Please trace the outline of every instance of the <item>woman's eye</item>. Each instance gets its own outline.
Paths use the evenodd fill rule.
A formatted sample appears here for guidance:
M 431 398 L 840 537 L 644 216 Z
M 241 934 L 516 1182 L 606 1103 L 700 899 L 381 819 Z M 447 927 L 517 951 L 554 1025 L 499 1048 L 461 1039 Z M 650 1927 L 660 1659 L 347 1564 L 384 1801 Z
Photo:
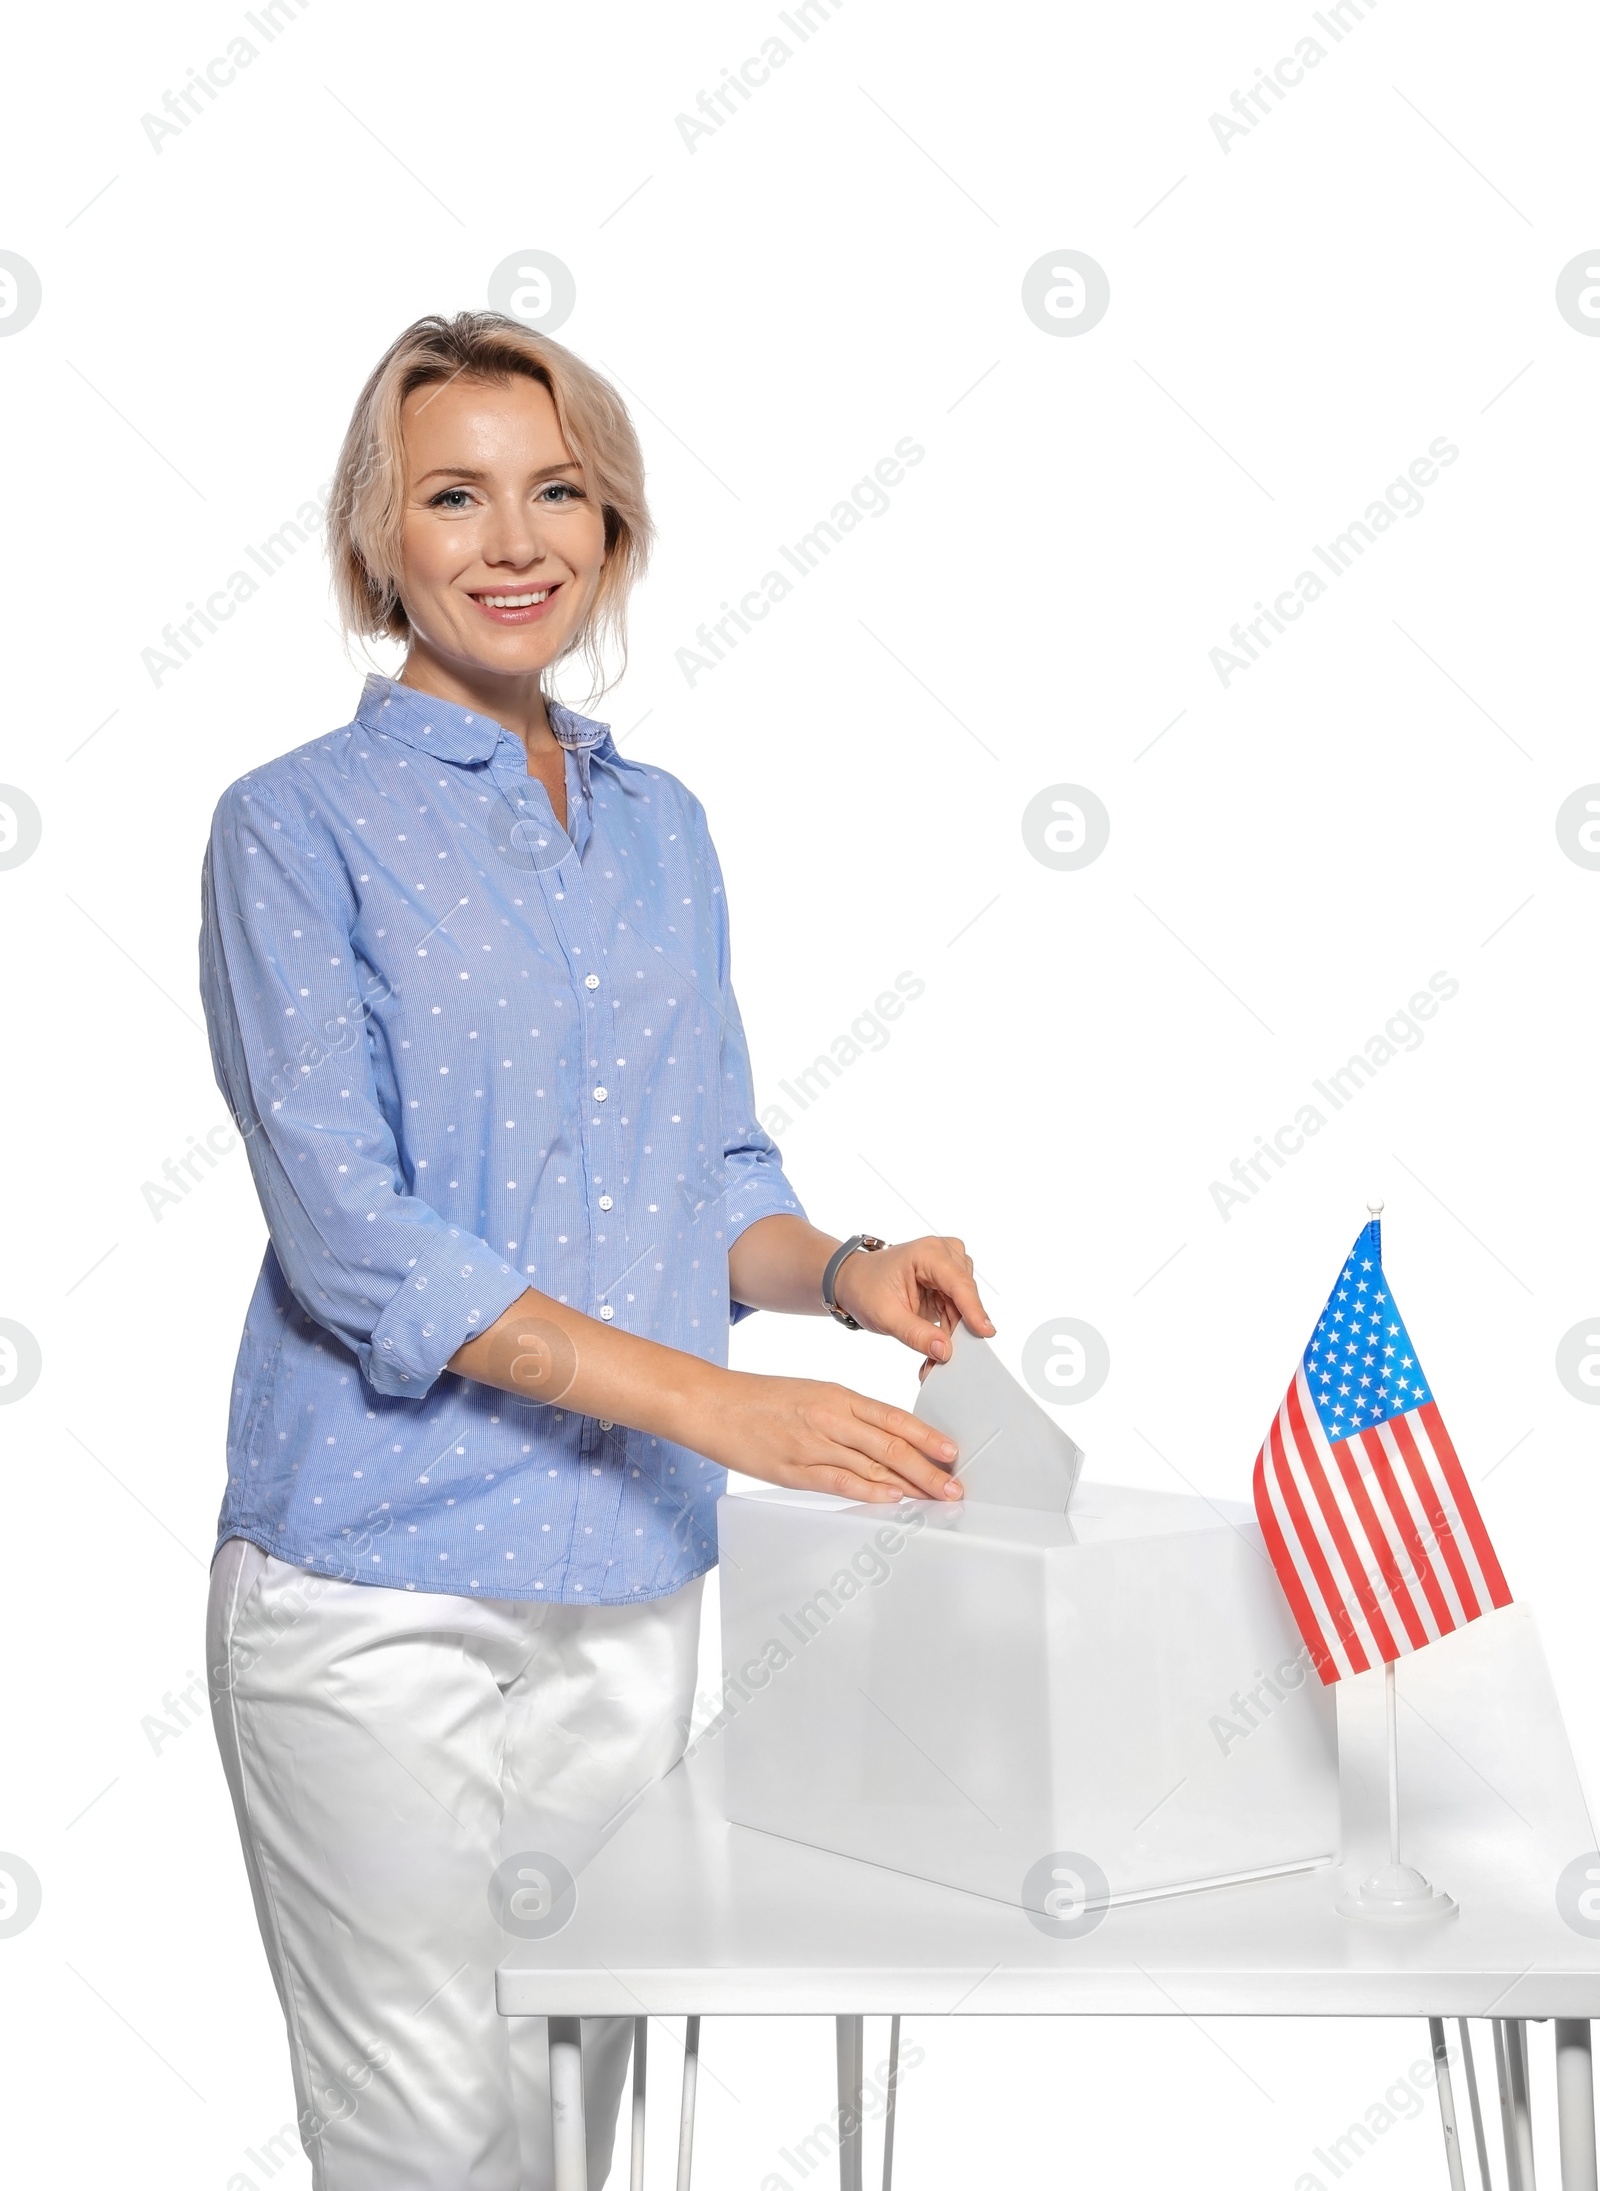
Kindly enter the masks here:
M 549 482 L 541 492 L 542 496 L 555 495 L 563 499 L 582 499 L 581 490 L 567 482 Z
M 444 490 L 430 501 L 430 507 L 458 510 L 468 507 L 470 500 L 469 492 L 464 488 Z

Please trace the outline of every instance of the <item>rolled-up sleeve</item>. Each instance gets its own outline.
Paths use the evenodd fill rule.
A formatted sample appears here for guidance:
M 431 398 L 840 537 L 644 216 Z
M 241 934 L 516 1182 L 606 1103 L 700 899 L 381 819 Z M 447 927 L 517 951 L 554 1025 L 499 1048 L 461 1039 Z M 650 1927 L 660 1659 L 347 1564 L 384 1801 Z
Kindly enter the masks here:
M 407 1188 L 394 1128 L 379 1106 L 369 1051 L 362 971 L 351 939 L 356 906 L 335 845 L 254 778 L 224 793 L 215 814 L 203 869 L 200 980 L 216 1079 L 243 1137 L 276 1256 L 300 1306 L 353 1351 L 371 1388 L 387 1395 L 422 1399 L 464 1340 L 487 1328 L 525 1289 L 526 1281 L 481 1238 L 456 1225 Z
M 804 1218 L 806 1212 L 783 1169 L 780 1150 L 758 1120 L 747 1041 L 731 979 L 731 945 L 726 893 L 719 862 L 702 816 L 704 863 L 715 890 L 717 911 L 721 1102 L 725 1191 L 725 1238 L 729 1249 L 749 1226 L 770 1215 L 791 1214 Z M 730 1323 L 756 1312 L 748 1304 L 730 1303 Z

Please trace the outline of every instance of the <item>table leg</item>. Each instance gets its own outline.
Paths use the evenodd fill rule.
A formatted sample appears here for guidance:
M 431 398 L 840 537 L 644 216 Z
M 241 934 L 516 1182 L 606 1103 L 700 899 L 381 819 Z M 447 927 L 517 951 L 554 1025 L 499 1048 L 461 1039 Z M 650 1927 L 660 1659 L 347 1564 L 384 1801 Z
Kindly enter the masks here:
M 1555 2023 L 1556 2073 L 1562 2191 L 1599 2191 L 1590 2023 L 1585 2019 L 1557 2019 Z
M 1477 2158 L 1481 2191 L 1492 2191 L 1492 2183 L 1468 2019 L 1460 2018 L 1458 2022 Z
M 1451 2191 L 1466 2191 L 1464 2171 L 1442 2018 L 1429 2018 L 1429 2028 Z
M 1514 2111 L 1509 2079 L 1508 2055 L 1509 2051 L 1505 2019 L 1494 2018 L 1492 2024 L 1506 2166 L 1508 2191 L 1529 2191 L 1522 2182 L 1519 2149 L 1514 2120 Z
M 1512 2102 L 1512 2118 L 1517 2147 L 1519 2168 L 1519 2191 L 1535 2191 L 1535 2170 L 1532 2137 L 1526 2020 L 1507 2018 L 1506 2029 L 1508 2072 Z
M 630 2191 L 643 2191 L 645 2155 L 647 2042 L 648 2036 L 648 2016 L 634 2018 L 633 2053 Z
M 887 2077 L 882 2178 L 882 2191 L 891 2191 L 896 2089 L 899 2071 L 900 2017 L 895 2014 L 891 2019 L 889 2060 Z M 1592 2093 L 1591 2089 L 1591 2151 L 1592 2147 Z M 1585 2025 L 1585 2042 L 1588 2030 Z
M 686 2018 L 684 2062 L 680 2112 L 680 2130 L 676 2184 L 676 2191 L 690 2191 L 695 2108 L 701 2019 L 698 2015 Z
M 858 2015 L 836 2017 L 836 2042 L 840 2191 L 863 2191 L 863 2137 L 862 2114 L 864 2039 L 864 2018 Z
M 585 2124 L 582 2082 L 581 2021 L 575 2017 L 552 2017 L 548 2019 L 549 2079 L 552 2111 L 553 2177 L 555 2191 L 588 2191 Z

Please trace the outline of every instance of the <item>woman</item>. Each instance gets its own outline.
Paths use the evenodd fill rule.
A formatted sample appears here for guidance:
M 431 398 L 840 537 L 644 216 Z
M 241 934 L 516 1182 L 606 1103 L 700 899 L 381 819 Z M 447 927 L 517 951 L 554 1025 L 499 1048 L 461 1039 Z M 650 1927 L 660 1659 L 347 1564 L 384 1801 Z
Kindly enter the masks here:
M 619 753 L 605 727 L 548 699 L 545 673 L 578 649 L 598 673 L 651 540 L 638 443 L 616 392 L 560 345 L 489 313 L 417 321 L 381 359 L 355 407 L 330 502 L 330 547 L 346 629 L 405 642 L 398 678 L 369 677 L 353 722 L 243 776 L 219 801 L 205 864 L 200 969 L 217 1077 L 246 1140 L 270 1235 L 238 1358 L 207 1642 L 215 1718 L 263 1937 L 288 2026 L 302 2135 L 320 2191 L 525 2191 L 548 2180 L 549 2126 L 542 2025 L 503 2023 L 493 2002 L 508 1878 L 575 1872 L 625 1806 L 681 1754 L 694 1683 L 699 1605 L 725 1469 L 867 1501 L 957 1496 L 951 1444 L 914 1416 L 836 1385 L 727 1371 L 726 1326 L 754 1308 L 835 1316 L 944 1360 L 954 1317 L 991 1333 L 959 1240 L 838 1241 L 808 1224 L 755 1113 L 748 1056 L 730 983 L 726 901 L 702 806 L 670 775 Z M 585 2026 L 591 2182 L 604 2181 L 629 2038 L 625 2018 Z

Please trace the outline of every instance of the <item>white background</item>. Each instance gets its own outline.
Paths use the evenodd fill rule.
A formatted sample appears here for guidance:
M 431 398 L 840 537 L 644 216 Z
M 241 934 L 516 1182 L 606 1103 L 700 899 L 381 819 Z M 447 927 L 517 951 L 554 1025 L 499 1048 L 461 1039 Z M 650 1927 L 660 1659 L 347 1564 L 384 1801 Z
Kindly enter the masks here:
M 7 2145 L 20 2181 L 262 2189 L 245 2153 L 294 2115 L 285 2047 L 208 1726 L 153 1744 L 142 1724 L 198 1670 L 231 1365 L 264 1231 L 238 1148 L 157 1222 L 143 1184 L 224 1118 L 195 993 L 199 861 L 212 804 L 238 773 L 351 716 L 361 674 L 340 648 L 320 554 L 307 549 L 159 686 L 140 656 L 325 481 L 361 379 L 412 316 L 484 304 L 491 269 L 526 248 L 557 254 L 578 284 L 560 339 L 618 381 L 644 440 L 661 548 L 635 606 L 627 678 L 592 709 L 705 798 L 731 887 L 737 980 L 764 1104 L 904 969 L 927 985 L 893 1030 L 781 1138 L 812 1216 L 833 1230 L 960 1231 L 975 1252 L 1008 1361 L 1047 1318 L 1082 1317 L 1106 1337 L 1111 1375 L 1066 1421 L 1101 1477 L 1245 1498 L 1255 1448 L 1371 1196 L 1385 1198 L 1387 1267 L 1518 1598 L 1535 1607 L 1587 1786 L 1597 1786 L 1594 1414 L 1556 1378 L 1557 1341 L 1595 1311 L 1595 899 L 1600 880 L 1557 844 L 1556 808 L 1597 775 L 1593 630 L 1596 342 L 1557 313 L 1557 273 L 1595 245 L 1592 19 L 1578 7 L 1376 6 L 1335 45 L 1304 7 L 929 10 L 849 0 L 714 134 L 687 148 L 674 119 L 782 26 L 764 5 L 465 11 L 311 3 L 179 134 L 152 147 L 140 119 L 247 27 L 230 5 L 27 12 L 8 31 L 3 247 L 38 269 L 43 309 L 1 347 L 10 685 L 0 770 L 43 814 L 40 850 L 0 878 L 8 1049 L 0 1312 L 37 1336 L 44 1373 L 3 1421 L 5 1763 L 0 1836 L 43 1880 L 42 1915 L 0 1948 Z M 905 2081 L 899 2180 L 1291 2185 L 1426 2050 L 1423 2026 L 1169 2021 L 907 2026 L 928 2059 Z M 825 2024 L 708 2025 L 697 2181 L 754 2190 L 833 2101 Z M 673 657 L 907 434 L 926 459 L 728 660 L 690 685 Z M 1225 689 L 1207 656 L 1442 435 L 1460 456 L 1341 581 Z M 1404 1053 L 1226 1221 L 1208 1190 L 1440 969 L 1460 990 Z M 760 1316 L 734 1337 L 736 1365 L 839 1376 L 908 1400 L 913 1369 L 890 1344 Z M 1112 817 L 1108 850 L 1071 874 L 1029 855 L 1022 809 L 1055 783 L 1090 786 Z M 1020 307 L 1025 270 L 1069 247 L 1107 270 L 1110 311 L 1076 339 L 1041 332 Z M 1225 151 L 1208 119 L 1311 32 L 1328 56 Z M 1432 2100 L 1360 2162 L 1366 2187 L 1444 2179 Z M 1549 2130 L 1548 2033 L 1535 2033 L 1536 2103 Z M 976 2093 L 1006 2106 L 997 2164 Z

